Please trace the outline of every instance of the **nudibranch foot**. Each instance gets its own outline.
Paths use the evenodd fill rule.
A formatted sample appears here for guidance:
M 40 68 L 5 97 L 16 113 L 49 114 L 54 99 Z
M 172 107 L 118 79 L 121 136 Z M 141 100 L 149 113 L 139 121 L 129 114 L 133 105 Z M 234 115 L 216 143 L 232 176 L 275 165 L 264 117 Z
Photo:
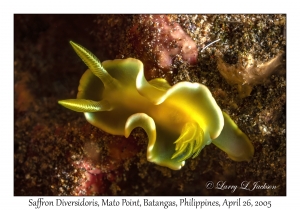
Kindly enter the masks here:
M 148 153 L 147 158 L 150 162 L 151 158 L 151 156 L 150 154 L 154 146 L 156 139 L 156 129 L 154 120 L 146 114 L 144 113 L 138 113 L 131 115 L 127 120 L 125 126 L 125 137 L 128 138 L 133 129 L 137 127 L 140 127 L 144 129 L 148 136 L 149 142 L 148 140 L 148 144 L 147 153 Z
M 125 134 L 124 134 L 127 139 L 134 128 L 139 127 L 143 128 L 145 131 L 149 139 L 147 149 L 147 161 L 152 162 L 162 166 L 165 166 L 174 170 L 179 170 L 183 165 L 184 167 L 185 162 L 177 159 L 173 161 L 170 157 L 171 153 L 170 152 L 166 152 L 162 153 L 162 151 L 172 147 L 172 145 L 169 145 L 173 142 L 169 140 L 167 141 L 163 141 L 158 137 L 162 137 L 164 139 L 162 132 L 158 132 L 159 136 L 157 136 L 157 133 L 155 123 L 153 119 L 146 114 L 144 113 L 138 113 L 131 115 L 127 120 L 125 126 Z M 161 142 L 157 142 L 157 140 L 159 141 Z
M 93 112 L 106 111 L 110 111 L 112 108 L 107 100 L 97 101 L 82 99 L 65 99 L 67 100 L 62 100 L 58 101 L 59 104 L 67 108 L 77 112 Z
M 247 161 L 249 162 L 252 158 L 254 154 L 254 148 L 248 137 L 243 133 L 229 116 L 229 115 L 224 112 L 223 111 L 224 121 L 224 127 L 220 135 L 215 139 L 211 142 L 214 144 L 219 148 L 225 152 L 226 152 L 229 157 L 230 158 L 235 161 Z

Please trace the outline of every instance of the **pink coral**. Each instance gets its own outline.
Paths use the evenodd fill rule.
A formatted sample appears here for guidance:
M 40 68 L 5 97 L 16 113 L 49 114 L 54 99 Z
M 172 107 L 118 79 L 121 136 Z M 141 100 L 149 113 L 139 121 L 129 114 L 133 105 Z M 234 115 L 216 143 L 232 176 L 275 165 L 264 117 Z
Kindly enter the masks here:
M 104 195 L 108 194 L 108 188 L 110 188 L 112 194 L 115 195 L 119 189 L 117 182 L 123 174 L 122 171 L 125 170 L 121 167 L 126 167 L 126 161 L 130 162 L 130 159 L 134 157 L 138 152 L 141 148 L 137 145 L 135 139 L 131 137 L 127 139 L 124 137 L 116 137 L 113 142 L 109 140 L 107 148 L 110 148 L 105 152 L 108 155 L 100 155 L 100 148 L 96 145 L 94 139 L 84 143 L 84 150 L 85 156 L 81 159 L 76 160 L 72 161 L 72 165 L 75 169 L 76 175 L 74 179 L 74 183 L 76 187 L 73 188 L 72 195 L 77 195 L 81 196 L 86 195 Z M 82 129 L 85 132 L 89 132 L 88 130 Z
M 100 169 L 94 168 L 92 166 L 89 162 L 84 160 L 85 161 L 80 161 L 80 165 L 74 164 L 74 165 L 78 167 L 78 171 L 79 170 L 85 169 L 81 172 L 81 178 L 79 178 L 79 183 L 77 187 L 74 190 L 73 194 L 76 195 L 92 195 L 96 194 L 97 195 L 102 194 L 105 190 L 104 177 L 105 173 L 101 173 Z
M 187 62 L 188 64 L 195 65 L 197 61 L 198 52 L 196 44 L 183 30 L 179 24 L 175 22 L 171 22 L 167 15 L 141 15 L 135 17 L 133 26 L 130 30 L 132 40 L 132 44 L 135 51 L 139 59 L 143 61 L 146 69 L 157 67 L 165 71 L 165 72 L 172 69 L 173 61 L 176 56 L 183 62 Z

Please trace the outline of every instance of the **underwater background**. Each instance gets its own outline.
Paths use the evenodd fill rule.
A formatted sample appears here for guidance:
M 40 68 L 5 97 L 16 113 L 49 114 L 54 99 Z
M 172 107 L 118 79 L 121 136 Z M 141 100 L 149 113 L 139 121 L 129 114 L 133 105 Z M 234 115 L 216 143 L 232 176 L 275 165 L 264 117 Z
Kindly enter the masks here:
M 14 195 L 168 195 L 286 195 L 286 15 L 282 14 L 270 15 L 266 14 L 202 15 L 64 15 L 14 14 Z M 141 129 L 135 129 L 129 138 L 111 135 L 89 124 L 81 113 L 72 112 L 58 105 L 57 100 L 68 98 L 76 98 L 79 79 L 87 68 L 73 51 L 69 44 L 70 40 L 77 42 L 91 51 L 102 61 L 110 59 L 134 57 L 139 59 L 144 63 L 145 75 L 148 80 L 159 77 L 167 79 L 172 86 L 181 81 L 197 82 L 205 85 L 209 88 L 221 109 L 227 112 L 239 127 L 249 138 L 255 149 L 254 158 L 249 162 L 235 162 L 228 158 L 226 154 L 211 144 L 205 147 L 197 158 L 187 160 L 185 166 L 179 172 L 147 162 L 146 151 L 148 140 L 146 133 Z M 238 189 L 234 191 L 224 188 L 235 185 L 239 186 L 247 184 L 249 189 Z M 207 183 L 215 183 L 211 190 Z M 261 189 L 255 188 L 255 183 L 261 186 Z

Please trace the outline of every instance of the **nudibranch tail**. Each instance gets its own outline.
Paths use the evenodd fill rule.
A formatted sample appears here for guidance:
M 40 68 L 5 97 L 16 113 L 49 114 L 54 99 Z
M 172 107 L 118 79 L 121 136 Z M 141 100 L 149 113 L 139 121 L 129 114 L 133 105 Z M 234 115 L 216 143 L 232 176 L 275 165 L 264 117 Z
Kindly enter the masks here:
M 223 111 L 224 121 L 224 127 L 219 137 L 213 140 L 212 143 L 222 150 L 227 153 L 230 158 L 235 161 L 248 161 L 248 162 L 252 159 L 254 152 L 254 148 L 248 137 L 243 133 L 229 116 L 224 112 Z
M 176 161 L 183 161 L 191 157 L 192 155 L 194 159 L 200 152 L 204 145 L 203 144 L 203 139 L 204 135 L 203 131 L 199 125 L 195 122 L 190 122 L 186 123 L 182 130 L 181 134 L 178 139 L 173 143 L 176 144 L 175 148 L 175 152 L 171 158 L 172 159 L 176 159 L 174 158 L 181 157 Z
M 117 85 L 118 82 L 105 70 L 96 56 L 88 50 L 82 46 L 71 41 L 70 42 L 70 43 L 74 50 L 77 54 L 83 61 L 93 73 L 96 76 L 102 81 L 106 89 L 107 88 L 112 88 Z
M 69 99 L 65 100 L 62 100 L 58 101 L 59 104 L 67 108 L 77 112 L 91 112 L 108 111 L 112 109 L 108 101 L 104 100 L 100 101 L 96 101 L 83 99 Z

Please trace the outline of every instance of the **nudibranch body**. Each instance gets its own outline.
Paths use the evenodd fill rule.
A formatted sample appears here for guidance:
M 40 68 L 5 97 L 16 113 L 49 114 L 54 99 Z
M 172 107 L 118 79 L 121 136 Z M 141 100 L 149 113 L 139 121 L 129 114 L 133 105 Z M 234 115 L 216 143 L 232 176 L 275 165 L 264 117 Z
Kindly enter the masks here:
M 111 60 L 105 61 L 101 64 L 99 60 L 89 51 L 80 45 L 70 42 L 74 50 L 89 68 L 82 76 L 78 89 L 77 99 L 59 100 L 59 104 L 78 112 L 84 112 L 87 121 L 106 132 L 116 135 L 123 135 L 127 138 L 135 127 L 142 127 L 147 133 L 149 140 L 147 150 L 147 157 L 148 161 L 177 170 L 184 166 L 186 159 L 197 156 L 205 145 L 216 142 L 217 146 L 228 154 L 233 160 L 240 161 L 249 160 L 252 158 L 254 150 L 252 144 L 244 133 L 242 133 L 228 115 L 222 112 L 207 87 L 199 83 L 181 82 L 171 87 L 166 80 L 159 78 L 148 81 L 144 78 L 143 62 L 133 58 Z

